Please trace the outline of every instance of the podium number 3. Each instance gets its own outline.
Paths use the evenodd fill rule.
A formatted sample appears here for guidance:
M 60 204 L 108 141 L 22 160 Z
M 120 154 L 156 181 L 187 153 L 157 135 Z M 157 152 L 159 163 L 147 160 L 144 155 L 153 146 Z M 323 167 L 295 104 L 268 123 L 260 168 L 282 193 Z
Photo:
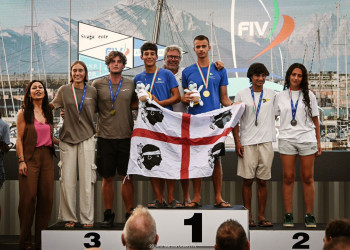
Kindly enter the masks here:
M 98 233 L 90 232 L 92 233 L 88 233 L 83 237 L 86 238 L 90 238 L 91 243 L 94 243 L 92 244 L 88 243 L 84 243 L 84 246 L 87 248 L 96 247 L 100 247 L 101 245 L 100 239 L 100 235 Z
M 306 233 L 301 232 L 297 233 L 293 235 L 293 239 L 299 239 L 300 236 L 301 238 L 301 240 L 300 240 L 296 243 L 293 245 L 292 249 L 310 249 L 310 246 L 306 244 L 303 243 L 306 243 L 310 239 L 309 235 Z
M 190 218 L 184 220 L 184 225 L 191 225 L 192 227 L 192 242 L 202 242 L 202 213 L 194 213 L 194 215 Z

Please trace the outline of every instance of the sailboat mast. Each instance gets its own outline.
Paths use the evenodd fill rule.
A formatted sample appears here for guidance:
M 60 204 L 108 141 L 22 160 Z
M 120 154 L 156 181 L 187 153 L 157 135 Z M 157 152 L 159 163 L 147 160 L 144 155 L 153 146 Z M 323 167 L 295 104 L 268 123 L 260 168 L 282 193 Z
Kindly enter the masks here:
M 339 12 L 340 6 L 339 1 L 336 6 L 337 10 L 337 35 L 336 39 L 337 43 L 337 119 L 339 119 L 339 101 L 340 103 L 339 96 L 339 87 L 340 83 L 339 68 Z
M 211 18 L 210 29 L 211 34 L 210 41 L 213 42 L 213 12 L 211 12 L 210 15 Z M 211 52 L 211 61 L 214 61 L 214 49 L 212 49 Z
M 33 14 L 34 10 L 33 12 L 34 6 L 34 0 L 31 0 L 31 47 L 30 52 L 31 50 L 30 57 L 30 81 L 34 80 L 33 79 L 33 34 L 34 36 L 33 27 Z
M 346 124 L 347 132 L 349 129 L 349 118 L 348 114 L 349 114 L 348 95 L 348 74 L 347 70 L 348 66 L 347 59 L 348 55 L 347 54 L 347 32 L 345 32 L 345 54 L 344 52 L 345 58 L 345 75 L 346 83 L 345 81 L 346 90 L 345 95 L 346 93 L 346 118 L 347 126 Z M 349 137 L 347 134 L 347 144 L 349 147 Z
M 163 5 L 163 0 L 158 0 L 156 16 L 154 28 L 153 32 L 152 41 L 154 43 L 158 43 L 159 34 L 160 30 L 161 22 L 161 16 Z
M 318 56 L 319 72 L 319 76 L 318 91 L 319 89 L 318 93 L 320 99 L 321 96 L 321 92 L 320 94 L 321 88 L 321 62 L 320 47 L 320 30 L 318 27 L 317 33 L 318 49 Z
M 349 109 L 348 102 L 348 73 L 347 68 L 348 70 L 347 53 L 347 32 L 345 32 L 345 54 L 344 52 L 345 58 L 345 77 L 346 83 L 345 81 L 346 88 L 346 92 L 345 90 L 346 96 L 346 120 L 348 121 L 349 119 L 348 112 L 349 114 L 348 109 Z
M 70 80 L 70 74 L 71 58 L 71 0 L 69 0 L 69 29 L 68 46 L 68 81 L 67 81 L 69 84 Z

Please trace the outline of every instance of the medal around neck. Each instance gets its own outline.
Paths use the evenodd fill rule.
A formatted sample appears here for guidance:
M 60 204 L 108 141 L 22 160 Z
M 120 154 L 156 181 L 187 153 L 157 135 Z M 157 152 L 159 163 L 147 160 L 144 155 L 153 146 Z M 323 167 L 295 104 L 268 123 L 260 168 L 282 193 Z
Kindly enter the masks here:
M 298 125 L 297 124 L 297 121 L 294 119 L 291 120 L 291 125 L 294 126 Z
M 206 89 L 203 93 L 203 96 L 207 98 L 208 97 L 210 96 L 210 92 L 207 90 Z
M 255 122 L 255 126 L 258 126 L 258 123 L 256 119 Z
M 109 112 L 112 116 L 114 116 L 116 111 L 114 111 L 116 110 L 112 108 Z

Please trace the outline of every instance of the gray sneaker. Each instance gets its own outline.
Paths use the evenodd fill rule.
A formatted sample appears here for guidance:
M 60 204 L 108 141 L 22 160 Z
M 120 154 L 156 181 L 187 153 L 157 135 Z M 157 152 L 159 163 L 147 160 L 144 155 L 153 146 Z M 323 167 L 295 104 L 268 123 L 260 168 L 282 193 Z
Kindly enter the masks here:
M 315 217 L 311 214 L 306 214 L 304 221 L 305 219 L 305 226 L 308 228 L 316 228 L 316 222 Z
M 291 213 L 286 213 L 284 216 L 284 221 L 283 226 L 286 227 L 294 227 L 293 218 L 293 214 Z

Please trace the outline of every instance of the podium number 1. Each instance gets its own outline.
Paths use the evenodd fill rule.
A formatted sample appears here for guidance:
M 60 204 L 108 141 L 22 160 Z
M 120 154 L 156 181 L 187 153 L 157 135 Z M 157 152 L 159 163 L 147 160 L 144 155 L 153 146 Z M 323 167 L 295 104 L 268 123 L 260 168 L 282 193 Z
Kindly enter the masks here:
M 188 225 L 192 226 L 192 242 L 202 242 L 202 213 L 194 213 L 194 215 L 190 218 L 184 220 L 184 225 Z

